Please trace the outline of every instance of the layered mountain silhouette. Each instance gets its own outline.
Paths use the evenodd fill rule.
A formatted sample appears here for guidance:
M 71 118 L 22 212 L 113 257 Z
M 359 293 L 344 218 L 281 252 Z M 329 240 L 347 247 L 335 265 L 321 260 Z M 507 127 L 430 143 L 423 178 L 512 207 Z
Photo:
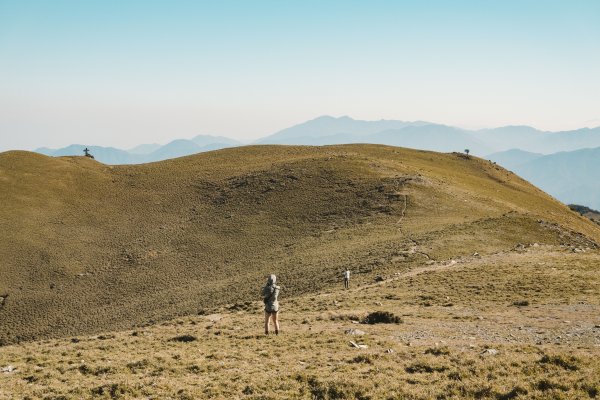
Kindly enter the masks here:
M 600 209 L 600 146 L 599 148 L 587 149 L 544 155 L 516 150 L 511 150 L 491 155 L 488 157 L 533 183 L 548 193 L 567 204 L 572 203 L 586 205 L 595 209 Z
M 497 152 L 515 149 L 545 154 L 587 148 L 600 147 L 600 127 L 592 129 L 586 128 L 572 131 L 556 132 L 545 132 L 526 126 L 509 126 L 491 129 L 471 130 L 421 121 L 410 122 L 389 120 L 371 121 L 355 120 L 347 116 L 338 118 L 323 116 L 280 131 L 257 141 L 256 143 L 273 144 L 302 144 L 311 145 L 357 143 L 378 143 L 397 146 L 447 152 L 468 150 L 481 156 Z
M 586 128 L 572 131 L 556 132 L 544 132 L 528 126 L 511 126 L 473 131 L 450 126 L 421 121 L 412 122 L 392 120 L 366 121 L 353 119 L 346 116 L 337 118 L 329 116 L 324 116 L 287 128 L 258 140 L 254 144 L 323 145 L 361 143 L 382 144 L 426 150 L 446 152 L 469 150 L 473 154 L 481 156 L 513 149 L 543 154 L 582 149 L 600 147 L 600 127 L 592 129 Z M 152 144 L 142 144 L 127 151 L 108 147 L 88 146 L 99 161 L 109 164 L 132 164 L 164 160 L 212 150 L 241 145 L 239 141 L 221 136 L 200 135 L 190 139 L 178 139 L 164 145 Z M 40 148 L 35 151 L 47 155 L 57 156 L 82 155 L 83 145 L 72 145 L 61 149 Z
M 587 128 L 561 132 L 544 132 L 528 126 L 508 126 L 492 129 L 470 130 L 422 121 L 406 121 L 388 120 L 370 121 L 356 120 L 346 116 L 337 118 L 329 116 L 324 116 L 287 128 L 258 140 L 255 144 L 322 145 L 365 143 L 390 145 L 415 149 L 445 152 L 461 152 L 468 148 L 471 154 L 490 159 L 521 175 L 563 202 L 581 204 L 600 209 L 600 180 L 595 162 L 588 152 L 558 155 L 548 158 L 553 153 L 566 151 L 570 152 L 600 147 L 600 127 L 592 129 Z M 178 139 L 164 145 L 152 144 L 142 144 L 128 151 L 109 147 L 87 146 L 98 161 L 108 164 L 136 164 L 158 161 L 241 145 L 238 141 L 222 136 L 199 135 L 191 139 Z M 82 155 L 85 145 L 72 145 L 58 150 L 42 148 L 36 152 L 53 156 Z
M 170 142 L 164 145 L 154 144 L 142 144 L 128 150 L 123 150 L 111 147 L 104 147 L 100 146 L 75 144 L 59 149 L 39 148 L 35 152 L 50 156 L 74 156 L 83 154 L 83 149 L 87 147 L 98 161 L 107 164 L 115 165 L 122 164 L 136 164 L 159 161 L 209 151 L 235 146 L 241 145 L 241 143 L 233 139 L 220 136 L 203 135 L 199 135 L 191 139 L 178 139 Z

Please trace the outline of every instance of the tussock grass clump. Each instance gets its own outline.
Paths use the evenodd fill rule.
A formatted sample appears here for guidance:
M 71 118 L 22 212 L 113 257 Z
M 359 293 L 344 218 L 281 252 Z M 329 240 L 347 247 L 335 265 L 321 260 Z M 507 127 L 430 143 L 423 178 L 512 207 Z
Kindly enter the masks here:
M 499 400 L 509 400 L 517 398 L 521 396 L 525 396 L 529 393 L 528 390 L 520 386 L 516 386 L 509 391 L 510 392 L 496 394 L 496 398 Z
M 442 346 L 444 347 L 435 347 L 426 349 L 424 353 L 427 354 L 436 355 L 434 356 L 449 355 L 450 351 L 447 346 Z
M 520 307 L 525 307 L 530 305 L 530 302 L 527 300 L 518 300 L 511 303 L 515 306 Z
M 558 366 L 566 370 L 572 371 L 576 371 L 580 368 L 578 365 L 579 361 L 576 357 L 572 356 L 560 355 L 549 355 L 545 354 L 539 361 L 540 364 L 549 364 Z
M 196 336 L 185 334 L 186 335 L 182 335 L 171 338 L 170 341 L 177 342 L 181 342 L 185 343 L 192 342 L 198 340 Z
M 91 391 L 93 398 L 101 397 L 102 398 L 116 399 L 127 398 L 130 396 L 134 396 L 138 393 L 134 390 L 128 386 L 121 383 L 114 383 L 112 384 L 107 384 L 93 388 Z
M 362 322 L 368 324 L 377 324 L 381 323 L 392 324 L 397 324 L 402 323 L 401 318 L 388 311 L 377 311 L 367 315 Z
M 144 370 L 149 366 L 149 364 L 148 360 L 144 359 L 142 360 L 129 363 L 126 365 L 129 370 L 134 374 Z
M 581 388 L 582 388 L 582 390 L 586 392 L 590 398 L 596 398 L 599 396 L 600 392 L 600 383 L 599 383 L 595 385 L 591 384 L 583 384 Z
M 332 313 L 329 318 L 332 321 L 360 321 L 361 317 L 360 316 L 353 313 Z
M 357 363 L 372 364 L 373 362 L 372 357 L 369 355 L 359 355 L 355 357 L 349 362 L 353 363 Z
M 85 364 L 82 365 L 78 367 L 79 372 L 83 375 L 90 375 L 97 376 L 104 375 L 116 372 L 114 368 L 110 367 L 91 367 Z
M 424 373 L 443 372 L 448 370 L 448 366 L 438 365 L 429 365 L 423 362 L 418 362 L 405 367 L 405 371 L 412 374 L 417 373 Z
M 199 366 L 195 364 L 189 366 L 185 369 L 190 373 L 195 374 L 198 374 L 202 372 L 202 368 Z
M 563 391 L 565 392 L 569 390 L 569 387 L 565 385 L 559 383 L 548 379 L 542 379 L 537 382 L 536 387 L 539 390 L 543 392 L 554 390 L 558 390 Z
M 372 398 L 365 392 L 365 388 L 353 382 L 342 380 L 322 381 L 315 377 L 298 376 L 297 380 L 306 385 L 313 399 L 318 400 L 338 400 L 347 399 L 366 400 Z

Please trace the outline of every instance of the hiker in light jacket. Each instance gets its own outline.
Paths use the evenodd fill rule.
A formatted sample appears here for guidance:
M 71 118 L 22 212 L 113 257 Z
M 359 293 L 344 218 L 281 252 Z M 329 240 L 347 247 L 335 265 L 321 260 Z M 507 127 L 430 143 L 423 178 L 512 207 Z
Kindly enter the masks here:
M 265 306 L 265 334 L 268 335 L 269 333 L 269 325 L 271 318 L 275 327 L 275 334 L 278 335 L 279 333 L 279 328 L 278 313 L 279 309 L 278 296 L 280 291 L 280 287 L 276 285 L 276 275 L 270 275 L 267 281 L 267 285 L 263 287 L 262 292 L 263 299 Z
M 348 269 L 347 269 L 343 272 L 344 284 L 345 289 L 349 289 L 350 274 L 350 270 Z

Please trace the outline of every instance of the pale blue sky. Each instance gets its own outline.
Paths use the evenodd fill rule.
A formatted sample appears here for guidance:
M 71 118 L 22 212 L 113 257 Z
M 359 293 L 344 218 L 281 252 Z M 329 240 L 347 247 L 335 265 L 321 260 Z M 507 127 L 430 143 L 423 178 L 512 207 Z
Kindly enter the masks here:
M 349 116 L 360 119 L 424 120 L 472 128 L 524 123 L 548 131 L 600 125 L 600 0 L 401 1 L 300 0 L 294 1 L 162 1 L 0 0 L 0 151 L 13 148 L 59 147 L 75 142 L 128 148 L 139 143 L 160 142 L 203 134 L 219 134 L 247 141 L 320 115 Z

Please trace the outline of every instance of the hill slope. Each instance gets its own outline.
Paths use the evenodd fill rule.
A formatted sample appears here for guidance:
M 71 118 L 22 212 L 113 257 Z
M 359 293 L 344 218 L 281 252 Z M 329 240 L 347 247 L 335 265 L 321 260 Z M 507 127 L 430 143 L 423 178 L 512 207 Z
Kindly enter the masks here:
M 83 157 L 52 158 L 33 153 L 11 152 L 0 154 L 0 295 L 1 339 L 6 342 L 127 328 L 181 315 L 194 314 L 206 308 L 254 299 L 266 273 L 280 274 L 287 297 L 314 292 L 337 282 L 342 268 L 350 267 L 360 282 L 399 268 L 410 270 L 426 261 L 438 261 L 473 254 L 491 254 L 515 247 L 519 243 L 542 243 L 594 247 L 600 240 L 600 228 L 511 173 L 484 160 L 456 154 L 441 154 L 375 145 L 312 147 L 256 146 L 227 149 L 151 164 L 111 167 Z
M 352 280 L 350 290 L 344 290 L 341 282 L 318 293 L 290 298 L 281 294 L 281 335 L 262 335 L 262 304 L 259 300 L 227 305 L 202 316 L 188 316 L 133 330 L 24 343 L 0 348 L 0 399 L 31 398 L 75 400 L 86 399 L 207 399 L 376 399 L 403 398 L 419 400 L 440 399 L 596 399 L 600 390 L 600 277 L 598 273 L 600 251 L 573 252 L 569 247 L 530 245 L 491 255 L 465 257 L 449 262 L 436 262 L 406 271 L 400 269 L 382 281 L 358 286 Z M 401 318 L 385 323 L 386 319 L 366 319 L 373 311 Z

